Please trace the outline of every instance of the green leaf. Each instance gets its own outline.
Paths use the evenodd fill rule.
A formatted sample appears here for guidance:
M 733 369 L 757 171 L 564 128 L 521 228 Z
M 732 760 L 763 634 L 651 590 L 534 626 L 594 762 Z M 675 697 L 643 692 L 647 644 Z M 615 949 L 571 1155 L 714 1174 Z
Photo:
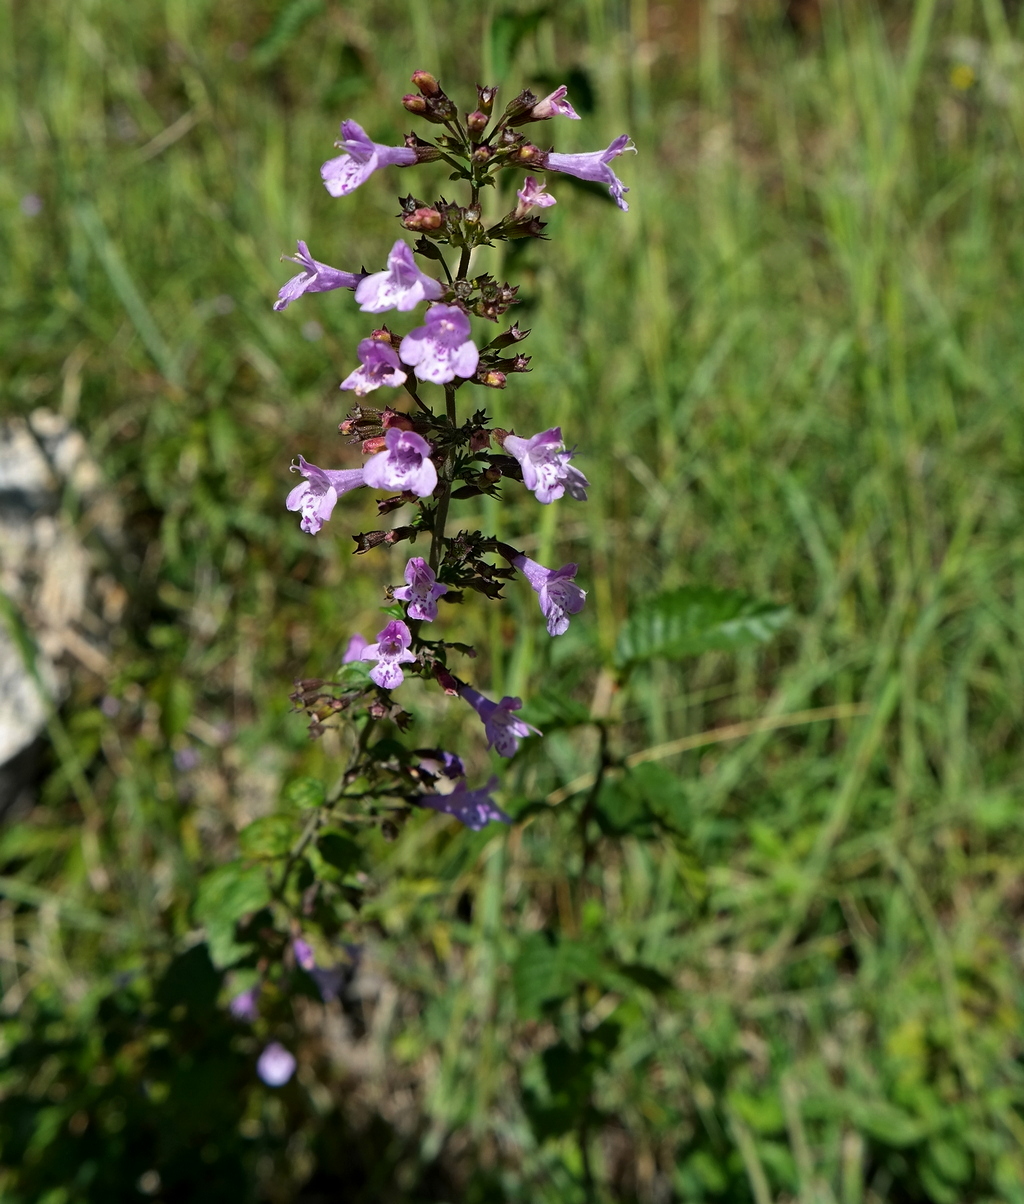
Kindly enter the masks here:
M 323 783 L 316 779 L 309 777 L 301 777 L 290 782 L 283 793 L 286 801 L 301 810 L 307 810 L 314 809 L 323 805 L 326 798 L 326 791 Z
M 359 865 L 361 858 L 361 849 L 349 838 L 336 830 L 326 830 L 318 836 L 317 847 L 323 860 L 343 873 L 348 873 Z
M 212 870 L 200 882 L 194 909 L 196 919 L 203 924 L 233 922 L 248 913 L 258 910 L 270 900 L 270 891 L 265 872 L 261 867 L 245 865 L 242 861 L 235 861 Z
M 770 602 L 759 601 L 741 592 L 703 587 L 686 587 L 645 600 L 635 609 L 620 631 L 615 654 L 616 665 L 623 667 L 660 658 L 677 659 L 713 650 L 730 650 L 768 641 L 790 618 L 789 608 Z
M 291 848 L 296 836 L 295 823 L 288 815 L 271 815 L 256 820 L 241 831 L 239 835 L 239 848 L 244 857 L 251 859 L 271 859 L 285 856 Z
M 592 948 L 579 941 L 563 940 L 557 941 L 547 933 L 533 933 L 523 941 L 512 972 L 513 984 L 520 1016 L 525 1019 L 538 1018 L 544 1005 L 557 1002 L 569 995 L 576 985 L 582 982 L 595 981 L 603 978 L 603 967 L 599 957 Z

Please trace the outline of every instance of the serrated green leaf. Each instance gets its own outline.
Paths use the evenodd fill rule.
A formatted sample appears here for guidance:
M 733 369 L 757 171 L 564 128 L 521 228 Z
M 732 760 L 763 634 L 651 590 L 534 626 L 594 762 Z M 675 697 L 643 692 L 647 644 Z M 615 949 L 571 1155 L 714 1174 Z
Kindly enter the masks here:
M 768 641 L 789 619 L 789 608 L 770 602 L 760 601 L 740 592 L 702 587 L 686 587 L 648 599 L 638 605 L 620 630 L 615 657 L 617 666 L 623 667 L 660 658 L 677 659 L 713 650 L 730 650 Z
M 290 782 L 283 793 L 286 801 L 299 809 L 306 810 L 313 809 L 324 804 L 326 797 L 326 791 L 323 783 L 316 779 L 309 777 L 301 777 Z
M 244 857 L 252 859 L 270 859 L 284 856 L 289 852 L 297 834 L 294 821 L 287 815 L 271 815 L 258 819 L 239 832 L 239 849 Z
M 513 984 L 520 1016 L 526 1019 L 539 1017 L 543 1005 L 564 999 L 580 982 L 599 981 L 604 977 L 604 968 L 598 955 L 590 946 L 579 941 L 563 940 L 556 942 L 545 933 L 534 933 L 524 940 L 513 968 Z

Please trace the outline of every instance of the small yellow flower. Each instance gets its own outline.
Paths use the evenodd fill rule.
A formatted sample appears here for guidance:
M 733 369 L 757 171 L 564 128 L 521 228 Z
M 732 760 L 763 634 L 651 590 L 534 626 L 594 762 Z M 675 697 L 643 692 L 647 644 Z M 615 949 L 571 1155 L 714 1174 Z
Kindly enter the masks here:
M 949 78 L 951 84 L 957 91 L 967 91 L 975 84 L 977 77 L 973 67 L 962 63 L 952 67 Z

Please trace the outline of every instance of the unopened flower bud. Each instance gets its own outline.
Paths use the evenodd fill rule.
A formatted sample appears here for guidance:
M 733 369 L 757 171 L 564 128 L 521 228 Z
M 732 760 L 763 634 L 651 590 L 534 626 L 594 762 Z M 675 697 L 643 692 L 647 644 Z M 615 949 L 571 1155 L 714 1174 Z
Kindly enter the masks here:
M 443 94 L 437 79 L 429 72 L 422 70 L 418 70 L 411 76 L 411 81 L 419 90 L 422 96 L 430 98 Z
M 385 436 L 374 436 L 363 441 L 361 446 L 362 454 L 367 455 L 374 454 L 384 449 L 386 445 Z
M 426 115 L 427 107 L 426 101 L 423 96 L 416 94 L 408 94 L 402 97 L 403 107 L 409 112 L 419 116 Z
M 442 216 L 438 210 L 432 207 L 423 207 L 415 210 L 411 213 L 402 217 L 401 224 L 407 229 L 415 231 L 432 231 L 438 229 L 442 224 Z
M 401 412 L 394 411 L 388 407 L 383 411 L 381 416 L 382 424 L 385 430 L 389 429 L 393 427 L 404 430 L 413 430 L 414 426 L 409 416 Z
M 355 420 L 351 418 L 347 418 L 341 422 L 338 427 L 339 433 L 346 435 L 351 434 L 355 425 Z
M 434 675 L 438 683 L 447 695 L 454 696 L 458 695 L 459 689 L 457 681 L 447 668 L 436 662 L 434 668 Z
M 489 115 L 478 109 L 468 115 L 466 119 L 468 128 L 471 134 L 476 134 L 481 133 L 486 127 L 489 120 Z
M 503 372 L 495 370 L 489 370 L 482 373 L 478 373 L 474 379 L 479 383 L 488 387 L 502 389 L 506 387 L 506 376 Z
M 483 145 L 479 145 L 472 151 L 472 158 L 475 163 L 483 165 L 489 162 L 493 156 L 493 152 L 490 147 Z
M 469 446 L 471 451 L 475 453 L 482 451 L 488 447 L 490 443 L 490 432 L 482 428 L 473 432 L 470 438 Z
M 491 466 L 482 473 L 478 479 L 478 483 L 483 487 L 487 487 L 496 483 L 500 480 L 503 474 L 500 468 L 496 466 Z
M 486 86 L 477 85 L 478 98 L 479 102 L 479 110 L 489 117 L 491 113 L 495 97 L 498 90 L 497 86 Z

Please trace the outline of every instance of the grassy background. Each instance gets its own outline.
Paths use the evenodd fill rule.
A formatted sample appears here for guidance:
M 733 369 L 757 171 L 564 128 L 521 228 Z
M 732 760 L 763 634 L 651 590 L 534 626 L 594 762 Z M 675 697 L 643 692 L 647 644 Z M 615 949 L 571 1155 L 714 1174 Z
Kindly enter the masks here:
M 403 4 L 6 1 L 0 6 L 4 409 L 56 408 L 84 430 L 126 515 L 126 547 L 94 550 L 130 596 L 105 681 L 85 676 L 53 729 L 57 751 L 38 809 L 0 834 L 4 1058 L 0 1123 L 5 1198 L 59 1204 L 103 1198 L 331 1200 L 1024 1200 L 1021 942 L 1024 547 L 1022 536 L 1022 19 L 995 0 L 845 6 L 800 40 L 769 3 L 707 6 L 589 0 L 543 11 L 517 44 L 524 7 Z M 272 1029 L 300 1051 L 301 1073 L 283 1093 L 265 1092 L 251 1072 L 258 1039 L 224 1021 L 220 978 L 178 956 L 199 938 L 189 911 L 199 873 L 231 855 L 238 828 L 274 807 L 289 777 L 329 777 L 336 746 L 310 743 L 286 700 L 293 678 L 329 672 L 353 629 L 372 632 L 381 585 L 397 576 L 384 554 L 351 559 L 347 533 L 375 526 L 369 503 L 347 497 L 316 542 L 282 508 L 291 456 L 345 466 L 337 387 L 366 324 L 339 293 L 270 312 L 296 237 L 338 267 L 375 266 L 395 236 L 395 194 L 442 187 L 443 176 L 379 176 L 341 203 L 317 179 L 341 117 L 354 116 L 384 142 L 410 127 L 397 101 L 415 67 L 434 67 L 457 98 L 493 73 L 507 91 L 573 75 L 586 120 L 554 129 L 561 150 L 594 149 L 628 129 L 641 154 L 621 161 L 631 213 L 563 185 L 548 234 L 505 266 L 522 287 L 535 371 L 487 399 L 499 423 L 529 432 L 560 421 L 595 487 L 588 505 L 539 508 L 518 490 L 476 515 L 543 561 L 578 560 L 592 593 L 568 636 L 549 644 L 530 594 L 458 611 L 483 685 L 535 698 L 562 690 L 609 718 L 614 748 L 632 752 L 730 723 L 859 703 L 860 717 L 766 731 L 666 759 L 636 787 L 686 818 L 677 830 L 617 832 L 610 794 L 603 838 L 583 856 L 576 796 L 508 832 L 458 833 L 429 817 L 373 850 L 374 897 L 351 926 L 370 966 L 346 1009 L 281 1001 Z M 736 587 L 790 604 L 798 618 L 767 651 L 652 665 L 612 698 L 606 665 L 629 605 L 653 590 L 694 583 Z M 505 776 L 510 808 L 542 799 L 592 766 L 596 734 L 588 727 L 554 732 Z M 413 708 L 482 775 L 488 769 L 475 721 L 412 687 Z M 530 990 L 544 930 L 567 966 L 577 954 L 644 969 L 625 979 L 587 965 L 546 997 Z

